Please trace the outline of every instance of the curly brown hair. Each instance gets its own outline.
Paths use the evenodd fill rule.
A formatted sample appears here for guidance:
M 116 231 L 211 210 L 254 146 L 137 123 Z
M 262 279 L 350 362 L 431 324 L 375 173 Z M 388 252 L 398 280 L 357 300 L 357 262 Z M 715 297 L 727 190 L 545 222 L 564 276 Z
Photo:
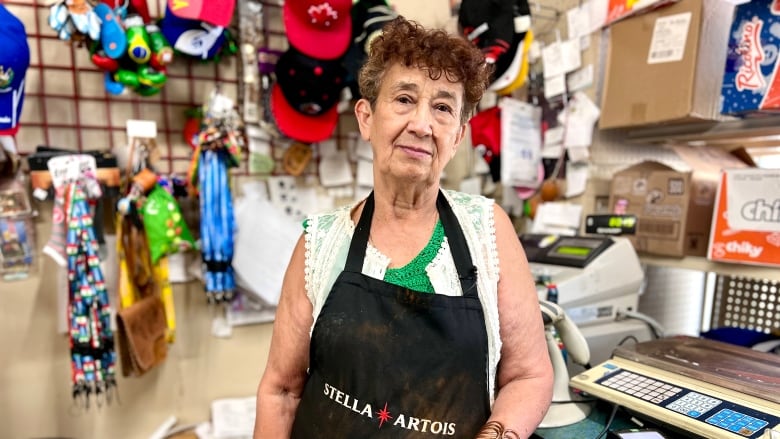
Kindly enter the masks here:
M 358 83 L 362 97 L 368 100 L 372 108 L 375 107 L 384 72 L 395 63 L 427 70 L 430 78 L 435 80 L 444 75 L 451 82 L 464 84 L 464 103 L 461 115 L 461 123 L 466 123 L 476 107 L 489 83 L 490 67 L 485 61 L 484 56 L 478 48 L 460 36 L 452 35 L 441 29 L 427 29 L 414 21 L 399 16 L 386 24 L 382 33 L 371 42 L 368 59 L 359 72 Z

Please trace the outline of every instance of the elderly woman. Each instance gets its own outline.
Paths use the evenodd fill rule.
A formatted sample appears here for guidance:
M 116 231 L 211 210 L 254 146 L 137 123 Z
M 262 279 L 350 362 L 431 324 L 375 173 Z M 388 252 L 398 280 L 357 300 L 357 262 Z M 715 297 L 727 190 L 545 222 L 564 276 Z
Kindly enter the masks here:
M 287 270 L 275 322 L 268 363 L 258 389 L 255 438 L 423 438 L 440 436 L 462 438 L 528 438 L 546 413 L 552 394 L 552 375 L 535 288 L 522 248 L 508 215 L 489 198 L 440 189 L 440 175 L 465 134 L 466 125 L 488 82 L 489 72 L 480 51 L 464 40 L 439 30 L 428 30 L 399 16 L 385 27 L 383 34 L 372 41 L 369 59 L 359 75 L 362 98 L 356 103 L 355 112 L 362 137 L 371 143 L 374 156 L 374 191 L 356 205 L 309 217 Z

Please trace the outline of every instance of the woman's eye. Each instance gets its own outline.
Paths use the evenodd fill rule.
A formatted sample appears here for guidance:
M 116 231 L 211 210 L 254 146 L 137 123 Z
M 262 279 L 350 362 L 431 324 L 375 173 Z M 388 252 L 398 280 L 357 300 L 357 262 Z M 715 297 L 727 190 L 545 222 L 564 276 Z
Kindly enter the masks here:
M 435 107 L 438 111 L 449 113 L 451 113 L 452 112 L 451 107 L 447 106 L 449 105 L 440 104 Z
M 404 104 L 412 103 L 412 99 L 409 97 L 405 95 L 401 96 L 399 96 L 396 100 L 401 103 Z

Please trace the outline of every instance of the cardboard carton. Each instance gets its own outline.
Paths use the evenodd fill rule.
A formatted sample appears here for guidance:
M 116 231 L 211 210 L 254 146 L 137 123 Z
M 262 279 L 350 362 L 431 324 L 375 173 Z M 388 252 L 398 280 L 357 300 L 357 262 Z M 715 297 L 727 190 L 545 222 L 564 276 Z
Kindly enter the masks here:
M 723 79 L 722 75 L 712 73 L 723 71 L 734 5 L 726 0 L 683 0 L 645 13 L 627 18 L 611 26 L 601 105 L 600 129 L 723 119 L 720 113 L 720 90 Z
M 691 172 L 680 172 L 662 163 L 651 161 L 645 161 L 629 167 L 617 173 L 611 183 L 609 204 L 613 213 L 620 214 L 635 214 L 638 220 L 636 235 L 628 237 L 638 252 L 671 256 L 684 256 L 684 237 L 686 222 L 688 218 L 688 204 Z
M 724 168 L 743 168 L 751 165 L 748 159 L 741 156 L 741 150 L 731 153 L 718 148 L 675 146 L 674 150 L 692 171 L 680 171 L 659 162 L 647 161 L 634 165 L 616 173 L 610 185 L 609 207 L 612 213 L 624 213 L 637 215 L 637 234 L 629 237 L 638 252 L 673 257 L 706 256 L 720 171 Z
M 732 169 L 724 170 L 721 175 L 707 258 L 716 261 L 780 267 L 780 170 L 776 169 Z

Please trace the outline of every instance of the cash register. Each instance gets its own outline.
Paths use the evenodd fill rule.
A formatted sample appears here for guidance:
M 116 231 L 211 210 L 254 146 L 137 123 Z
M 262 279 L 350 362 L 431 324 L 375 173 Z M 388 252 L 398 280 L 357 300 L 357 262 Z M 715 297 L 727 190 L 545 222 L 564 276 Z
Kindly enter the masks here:
M 588 416 L 591 407 L 568 388 L 569 377 L 581 372 L 587 364 L 606 360 L 620 342 L 629 338 L 636 340 L 649 340 L 652 334 L 645 322 L 620 318 L 628 312 L 636 312 L 644 274 L 632 244 L 625 238 L 550 235 L 546 234 L 527 234 L 519 236 L 536 282 L 538 298 L 545 318 L 545 334 L 555 375 L 552 403 L 539 428 L 557 428 L 578 422 Z M 549 303 L 548 290 L 554 284 L 558 292 L 554 308 Z M 568 355 L 563 357 L 554 337 L 559 337 Z
M 621 313 L 636 312 L 644 280 L 644 274 L 637 253 L 628 239 L 620 237 L 588 236 L 565 236 L 545 234 L 522 234 L 520 239 L 536 282 L 538 298 L 547 301 L 547 286 L 554 283 L 559 293 L 557 302 L 582 333 L 590 348 L 591 362 L 596 363 L 606 360 L 621 341 L 630 336 L 639 341 L 653 339 L 653 332 L 646 322 L 633 319 L 621 319 Z

